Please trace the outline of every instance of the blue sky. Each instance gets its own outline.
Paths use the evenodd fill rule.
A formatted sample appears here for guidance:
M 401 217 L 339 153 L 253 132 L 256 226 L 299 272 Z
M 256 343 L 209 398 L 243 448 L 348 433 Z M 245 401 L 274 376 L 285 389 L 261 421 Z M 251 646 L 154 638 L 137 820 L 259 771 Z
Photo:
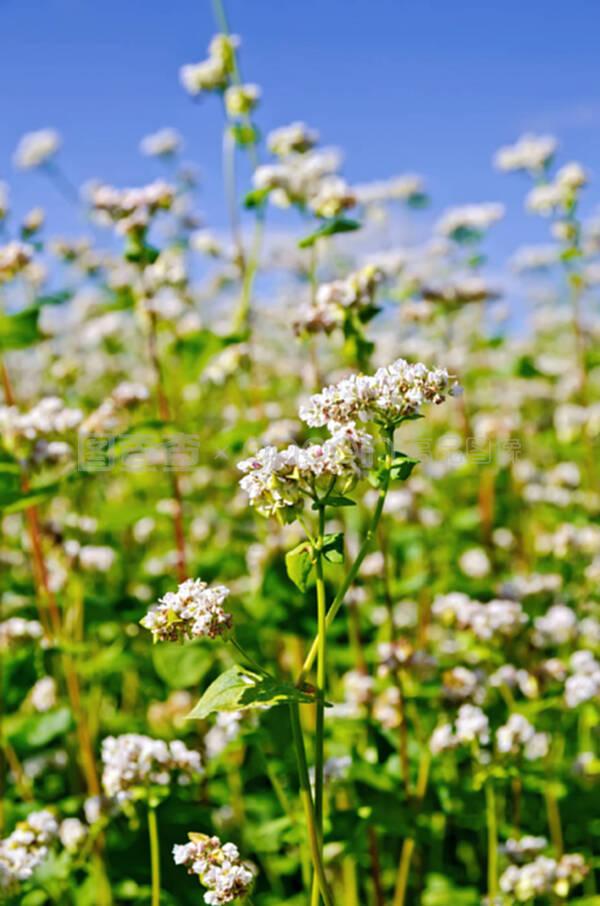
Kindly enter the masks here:
M 490 162 L 494 149 L 528 129 L 552 131 L 559 136 L 565 159 L 579 158 L 593 170 L 600 158 L 600 87 L 597 37 L 600 31 L 599 0 L 361 0 L 226 0 L 232 28 L 243 37 L 242 64 L 245 79 L 262 84 L 264 98 L 258 121 L 264 130 L 300 118 L 320 129 L 324 143 L 340 145 L 346 152 L 346 173 L 350 180 L 381 178 L 408 170 L 425 174 L 437 208 L 462 202 L 505 200 L 510 213 L 492 241 L 499 252 L 508 252 L 522 241 L 545 239 L 544 225 L 522 213 L 522 180 L 493 173 Z M 14 173 L 10 158 L 20 134 L 31 129 L 54 125 L 64 136 L 63 166 L 75 182 L 94 176 L 119 184 L 140 184 L 161 172 L 157 164 L 140 157 L 137 148 L 143 134 L 169 124 L 181 130 L 187 139 L 186 157 L 200 166 L 204 177 L 203 206 L 212 221 L 225 222 L 220 181 L 220 111 L 215 99 L 193 105 L 178 84 L 178 66 L 201 58 L 214 28 L 210 0 L 0 0 L 0 178 L 10 182 L 15 206 L 21 211 L 37 202 L 46 205 L 53 227 L 75 234 L 78 230 L 72 214 L 37 174 Z

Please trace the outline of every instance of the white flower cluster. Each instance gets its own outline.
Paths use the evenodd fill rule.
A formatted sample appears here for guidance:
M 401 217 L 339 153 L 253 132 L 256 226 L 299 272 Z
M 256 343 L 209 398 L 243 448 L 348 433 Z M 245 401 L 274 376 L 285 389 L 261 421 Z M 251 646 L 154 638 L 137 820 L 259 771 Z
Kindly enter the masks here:
M 512 897 L 518 902 L 525 903 L 543 895 L 554 894 L 559 897 L 566 898 L 571 888 L 581 882 L 588 872 L 583 857 L 579 854 L 564 854 L 558 861 L 545 856 L 539 856 L 523 866 L 511 865 L 504 871 L 499 880 L 501 890 Z
M 55 680 L 49 676 L 45 676 L 38 680 L 31 689 L 29 696 L 31 704 L 36 711 L 41 712 L 46 712 L 55 706 L 57 702 L 57 692 Z
M 59 837 L 62 844 L 67 851 L 71 852 L 75 852 L 79 849 L 86 838 L 88 833 L 88 828 L 79 818 L 73 817 L 64 819 L 61 823 L 59 829 Z
M 412 202 L 420 199 L 424 199 L 425 193 L 424 179 L 416 174 L 407 173 L 387 180 L 375 181 L 353 186 L 359 205 L 371 205 L 380 204 L 387 201 L 403 201 Z
M 562 523 L 554 533 L 542 534 L 536 538 L 536 551 L 541 554 L 550 554 L 562 560 L 573 553 L 594 554 L 600 553 L 600 527 L 592 523 L 580 526 L 569 523 Z
M 151 631 L 154 641 L 175 641 L 205 637 L 213 639 L 229 630 L 232 625 L 232 616 L 223 609 L 223 603 L 231 592 L 223 585 L 211 586 L 199 579 L 189 579 L 178 586 L 177 592 L 169 592 L 154 605 L 140 622 L 142 626 Z
M 572 640 L 577 636 L 578 622 L 575 612 L 569 607 L 563 604 L 554 604 L 544 615 L 534 619 L 534 631 L 532 637 L 533 644 L 537 647 L 559 646 Z
M 208 48 L 208 58 L 198 63 L 185 65 L 180 68 L 180 80 L 184 88 L 191 96 L 198 96 L 203 92 L 222 91 L 227 87 L 229 80 L 235 69 L 235 52 L 241 43 L 239 37 L 234 35 L 217 34 L 212 39 Z
M 505 686 L 511 689 L 518 688 L 525 697 L 530 698 L 536 698 L 540 689 L 536 677 L 523 668 L 518 668 L 511 664 L 503 664 L 489 676 L 489 683 L 490 687 L 495 688 Z
M 36 620 L 30 620 L 20 617 L 12 617 L 7 620 L 0 623 L 0 651 L 5 650 L 16 644 L 27 641 L 41 639 L 43 635 L 43 628 L 40 622 Z
M 449 238 L 458 239 L 474 236 L 484 233 L 489 227 L 503 218 L 505 211 L 504 205 L 500 203 L 484 203 L 461 206 L 449 209 L 444 213 L 435 226 L 436 232 Z
M 600 695 L 600 664 L 596 659 L 591 651 L 583 649 L 574 653 L 569 660 L 569 666 L 571 674 L 567 679 L 565 685 L 565 700 L 568 708 L 574 708 L 587 701 L 595 699 Z
M 0 246 L 0 284 L 13 279 L 25 270 L 30 264 L 33 258 L 34 251 L 31 245 L 20 241 L 14 240 L 3 246 Z
M 255 109 L 258 104 L 261 94 L 261 90 L 258 85 L 249 83 L 241 85 L 231 85 L 226 89 L 224 98 L 226 110 L 230 117 L 237 118 L 247 116 Z
M 14 154 L 14 164 L 20 169 L 32 169 L 41 166 L 49 161 L 58 151 L 61 145 L 61 137 L 55 129 L 43 129 L 26 134 L 21 138 Z
M 448 625 L 457 624 L 462 628 L 472 630 L 477 637 L 486 641 L 494 638 L 511 636 L 518 632 L 522 625 L 528 621 L 520 603 L 511 600 L 497 599 L 482 603 L 461 592 L 455 592 L 435 597 L 432 607 L 432 613 Z
M 337 173 L 340 163 L 340 157 L 336 151 L 321 150 L 302 153 L 294 153 L 274 164 L 262 165 L 256 169 L 253 179 L 255 189 L 268 191 L 270 200 L 277 206 L 285 208 L 293 204 L 309 208 L 319 217 L 334 217 L 356 204 L 356 197 L 353 191 Z
M 80 409 L 70 408 L 58 397 L 45 397 L 29 411 L 23 413 L 15 406 L 0 406 L 0 433 L 12 443 L 20 439 L 33 440 L 51 435 L 63 435 L 77 428 L 83 418 L 83 414 Z
M 140 144 L 140 149 L 143 154 L 150 157 L 171 157 L 181 150 L 183 142 L 180 133 L 176 130 L 172 128 L 165 128 L 144 137 Z
M 342 325 L 348 312 L 359 312 L 373 305 L 375 293 L 383 278 L 383 271 L 372 265 L 368 265 L 351 274 L 347 277 L 323 284 L 318 287 L 314 301 L 304 307 L 294 325 L 296 332 L 303 333 L 331 332 L 335 327 Z
M 271 153 L 278 157 L 286 157 L 293 154 L 302 154 L 312 149 L 319 142 L 319 133 L 302 122 L 294 122 L 287 126 L 281 127 L 270 132 L 267 137 L 267 145 Z
M 204 901 L 211 906 L 218 906 L 232 902 L 248 893 L 254 880 L 254 873 L 248 863 L 241 861 L 238 848 L 232 843 L 221 844 L 219 837 L 193 833 L 189 835 L 190 843 L 173 846 L 173 856 L 175 864 L 185 866 L 190 874 L 196 875 L 207 891 L 204 895 Z
M 247 494 L 251 505 L 264 515 L 269 516 L 284 508 L 299 506 L 305 497 L 313 497 L 320 492 L 330 492 L 334 483 L 336 491 L 343 494 L 358 480 L 364 476 L 373 463 L 373 440 L 370 435 L 357 429 L 352 422 L 337 427 L 330 438 L 321 443 L 312 443 L 302 448 L 294 444 L 280 451 L 274 446 L 264 447 L 253 456 L 239 463 L 238 468 L 244 475 L 239 484 Z
M 438 404 L 443 402 L 448 394 L 454 392 L 449 375 L 445 369 L 430 370 L 422 363 L 410 364 L 403 359 L 398 359 L 389 366 L 378 369 L 373 375 L 353 375 L 311 397 L 308 404 L 300 408 L 300 418 L 313 428 L 328 425 L 331 430 L 334 426 L 358 420 L 371 421 L 387 426 L 395 426 L 403 419 L 417 414 L 424 403 L 431 402 Z
M 487 717 L 480 707 L 469 704 L 465 704 L 460 707 L 453 727 L 451 723 L 440 724 L 434 731 L 429 742 L 431 752 L 435 755 L 461 745 L 475 743 L 485 745 L 489 743 L 489 722 Z
M 507 723 L 499 728 L 496 733 L 496 745 L 499 753 L 515 755 L 523 753 L 526 760 L 534 760 L 544 757 L 548 753 L 549 745 L 549 739 L 547 733 L 538 733 L 522 714 L 513 713 L 509 717 Z
M 503 171 L 516 171 L 523 170 L 535 175 L 544 170 L 551 161 L 557 147 L 557 142 L 554 137 L 546 135 L 523 134 L 514 145 L 506 146 L 499 149 L 494 158 L 495 167 Z
M 146 229 L 152 217 L 160 211 L 171 209 L 177 192 L 173 186 L 161 180 L 157 180 L 143 187 L 119 189 L 107 184 L 93 184 L 88 191 L 88 198 L 97 219 L 102 225 L 115 225 L 117 232 L 121 235 L 139 232 Z
M 525 835 L 520 838 L 509 838 L 502 847 L 502 848 L 512 863 L 522 863 L 531 859 L 538 855 L 547 847 L 548 843 L 547 838 L 540 836 Z
M 117 737 L 111 736 L 103 739 L 101 755 L 103 764 L 102 784 L 106 795 L 121 803 L 134 799 L 143 798 L 151 786 L 168 787 L 174 778 L 182 785 L 190 783 L 200 775 L 202 769 L 200 756 L 197 751 L 188 749 L 182 741 L 176 740 L 168 742 L 151 738 L 140 734 L 125 734 Z
M 58 836 L 58 824 L 52 813 L 46 810 L 30 813 L 26 819 L 18 823 L 14 831 L 6 838 L 0 840 L 0 892 L 3 888 L 8 892 L 14 892 L 19 882 L 29 879 L 35 870 L 46 858 L 49 852 L 49 847 Z
M 565 209 L 574 199 L 575 195 L 587 182 L 587 174 L 581 165 L 575 162 L 566 165 L 558 171 L 553 182 L 541 184 L 532 188 L 526 199 L 526 206 L 529 211 L 546 216 L 551 214 L 558 209 Z

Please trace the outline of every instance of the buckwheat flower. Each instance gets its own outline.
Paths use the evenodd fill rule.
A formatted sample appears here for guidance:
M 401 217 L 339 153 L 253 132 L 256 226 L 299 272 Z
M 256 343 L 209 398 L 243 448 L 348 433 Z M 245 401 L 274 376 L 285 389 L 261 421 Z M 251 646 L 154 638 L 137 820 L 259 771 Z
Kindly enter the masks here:
M 239 36 L 220 34 L 212 38 L 209 48 L 209 55 L 207 59 L 196 64 L 188 64 L 181 67 L 180 72 L 180 81 L 187 92 L 195 97 L 203 92 L 220 91 L 225 89 L 235 66 L 235 50 L 240 44 Z
M 456 745 L 457 741 L 454 735 L 451 723 L 445 723 L 436 727 L 429 741 L 429 748 L 433 755 L 437 755 L 443 752 L 453 749 Z
M 352 424 L 346 424 L 337 428 L 330 438 L 321 444 L 310 444 L 305 447 L 299 447 L 293 444 L 281 451 L 272 446 L 262 448 L 256 455 L 238 464 L 238 469 L 245 474 L 239 484 L 248 496 L 250 504 L 264 515 L 270 516 L 287 507 L 299 507 L 305 497 L 313 497 L 316 491 L 328 492 L 333 478 L 337 492 L 345 493 L 366 474 L 373 462 L 373 440 L 366 432 L 360 431 Z
M 522 752 L 528 760 L 535 760 L 546 755 L 549 747 L 549 740 L 546 733 L 536 733 L 535 729 L 523 715 L 512 713 L 506 724 L 500 727 L 496 733 L 496 743 L 499 753 L 516 755 Z
M 489 574 L 491 566 L 488 556 L 482 548 L 471 548 L 463 553 L 459 559 L 459 567 L 464 574 L 472 578 L 482 578 Z
M 435 227 L 436 232 L 442 235 L 458 241 L 475 238 L 484 233 L 489 227 L 503 218 L 505 211 L 504 205 L 497 203 L 485 203 L 468 205 L 447 210 L 438 221 Z
M 240 85 L 232 85 L 227 88 L 224 95 L 226 111 L 230 116 L 235 118 L 247 116 L 257 107 L 261 94 L 261 89 L 257 84 L 248 84 Z
M 520 137 L 514 145 L 501 147 L 494 157 L 494 163 L 497 168 L 503 171 L 517 171 L 522 170 L 527 171 L 535 175 L 544 170 L 551 161 L 558 143 L 554 137 L 546 135 L 538 135 L 527 133 Z
M 423 178 L 416 174 L 407 173 L 387 180 L 376 181 L 353 186 L 356 194 L 358 203 L 362 205 L 374 205 L 389 201 L 405 201 L 412 203 L 425 200 L 425 190 Z
M 20 140 L 13 157 L 14 165 L 20 169 L 33 169 L 43 165 L 56 155 L 61 145 L 61 137 L 55 129 L 43 129 L 25 134 Z
M 567 196 L 565 187 L 557 183 L 548 183 L 535 186 L 528 194 L 526 198 L 526 207 L 530 212 L 546 216 L 552 214 L 555 210 L 564 206 Z
M 458 743 L 470 743 L 476 741 L 485 746 L 489 741 L 489 722 L 487 717 L 483 711 L 479 707 L 469 704 L 464 704 L 459 709 L 455 724 L 455 736 Z
M 85 545 L 80 548 L 77 555 L 81 568 L 85 571 L 89 571 L 108 572 L 114 563 L 116 554 L 113 548 L 106 546 Z
M 227 632 L 232 626 L 232 616 L 223 609 L 223 603 L 231 592 L 223 585 L 211 586 L 199 579 L 188 579 L 179 586 L 176 592 L 169 592 L 154 605 L 139 623 L 151 631 L 154 641 L 175 641 L 206 637 L 213 639 Z
M 476 703 L 481 703 L 485 696 L 484 677 L 481 671 L 473 671 L 463 666 L 459 665 L 444 673 L 443 678 L 443 690 L 444 694 L 448 699 L 456 701 L 463 701 L 471 699 Z
M 171 157 L 178 153 L 183 148 L 183 142 L 180 133 L 176 130 L 172 128 L 164 128 L 146 136 L 141 140 L 140 147 L 142 154 L 152 157 Z
M 215 723 L 204 736 L 204 744 L 207 757 L 212 760 L 220 755 L 231 741 L 235 740 L 239 735 L 241 727 L 241 723 L 245 716 L 243 711 L 234 711 L 230 712 L 218 712 Z
M 580 854 L 565 854 L 558 861 L 544 856 L 539 856 L 532 861 L 520 867 L 516 865 L 509 866 L 501 876 L 499 880 L 500 889 L 505 893 L 515 898 L 517 902 L 525 903 L 540 896 L 554 894 L 562 898 L 567 897 L 571 888 L 582 882 L 588 870 L 583 858 Z
M 190 833 L 190 843 L 173 846 L 173 857 L 175 864 L 184 866 L 190 875 L 196 875 L 207 891 L 204 895 L 204 902 L 212 906 L 221 906 L 248 895 L 254 881 L 255 873 L 251 865 L 242 861 L 237 847 L 231 843 L 222 844 L 218 837 L 202 834 Z
M 198 778 L 202 770 L 200 756 L 197 751 L 188 749 L 183 742 L 176 740 L 168 742 L 137 734 L 125 734 L 117 737 L 110 736 L 103 739 L 101 754 L 103 766 L 102 783 L 105 794 L 120 803 L 144 797 L 151 786 L 167 788 L 176 780 L 180 784 L 187 784 Z
M 322 180 L 316 192 L 309 199 L 309 205 L 311 209 L 319 218 L 333 218 L 356 205 L 356 196 L 354 192 L 342 178 L 337 176 L 332 176 Z
M 319 133 L 302 122 L 294 122 L 287 126 L 281 127 L 270 132 L 267 137 L 267 145 L 271 153 L 279 157 L 286 157 L 291 154 L 296 153 L 302 154 L 312 149 L 319 142 Z
M 489 640 L 495 637 L 509 637 L 516 634 L 527 621 L 527 617 L 524 612 L 520 603 L 506 599 L 493 599 L 485 604 L 481 604 L 474 612 L 471 618 L 470 625 L 474 632 L 480 639 Z
M 535 619 L 532 641 L 536 647 L 546 647 L 552 645 L 561 645 L 573 639 L 577 633 L 577 617 L 573 610 L 565 605 L 555 604 L 544 615 Z
M 502 847 L 507 856 L 512 862 L 519 863 L 532 859 L 548 846 L 547 838 L 540 836 L 525 835 L 518 839 L 509 838 Z
M 64 819 L 61 823 L 59 829 L 59 837 L 61 842 L 65 849 L 71 852 L 77 852 L 88 835 L 88 827 L 76 817 Z
M 37 681 L 32 688 L 29 696 L 31 703 L 35 710 L 42 713 L 48 711 L 56 705 L 57 697 L 56 683 L 52 677 L 46 676 Z
M 453 389 L 447 371 L 440 369 L 429 370 L 421 363 L 412 365 L 402 359 L 397 359 L 392 365 L 380 369 L 372 375 L 353 375 L 337 384 L 328 387 L 310 398 L 308 404 L 300 407 L 299 414 L 302 420 L 313 427 L 340 425 L 358 420 L 375 422 L 388 426 L 397 425 L 401 420 L 418 414 L 422 405 L 428 402 L 441 403 Z
M 534 246 L 524 246 L 518 249 L 511 259 L 511 266 L 517 273 L 521 273 L 545 270 L 556 264 L 559 260 L 560 254 L 560 249 L 558 245 L 536 245 Z
M 589 650 L 581 650 L 574 653 L 569 660 L 569 665 L 572 675 L 567 678 L 565 685 L 565 700 L 568 708 L 575 708 L 587 701 L 592 700 L 600 695 L 600 664 Z
M 15 893 L 18 889 L 19 882 L 28 880 L 49 855 L 51 845 L 58 835 L 58 824 L 52 813 L 46 809 L 29 814 L 25 820 L 19 822 L 9 836 L 0 840 L 0 864 L 3 874 L 3 883 L 8 892 Z
M 557 185 L 569 191 L 574 191 L 581 188 L 587 184 L 588 180 L 588 174 L 580 163 L 576 162 L 570 162 L 559 169 L 555 177 Z
M 0 247 L 0 285 L 13 279 L 23 273 L 31 263 L 33 259 L 34 251 L 33 247 L 29 244 L 18 241 L 13 241 L 5 245 Z
M 5 621 L 0 623 L 0 651 L 9 649 L 15 645 L 27 641 L 35 641 L 40 640 L 43 636 L 43 629 L 41 623 L 36 620 L 28 620 L 21 617 L 12 617 Z

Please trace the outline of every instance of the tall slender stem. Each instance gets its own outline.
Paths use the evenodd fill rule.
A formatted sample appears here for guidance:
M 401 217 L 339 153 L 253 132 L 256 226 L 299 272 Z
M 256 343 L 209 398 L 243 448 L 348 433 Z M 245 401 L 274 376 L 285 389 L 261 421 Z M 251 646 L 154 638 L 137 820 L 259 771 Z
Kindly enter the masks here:
M 498 893 L 498 850 L 497 827 L 496 802 L 493 780 L 489 779 L 485 787 L 486 809 L 487 841 L 487 847 L 488 863 L 487 867 L 488 879 L 488 896 L 490 903 L 494 903 Z
M 160 849 L 158 829 L 158 825 L 155 806 L 148 805 L 148 829 L 150 845 L 151 865 L 151 873 L 152 895 L 151 902 L 152 906 L 160 906 Z
M 314 551 L 315 559 L 318 635 L 317 684 L 316 720 L 315 729 L 315 817 L 321 853 L 323 849 L 323 797 L 324 775 L 324 710 L 326 675 L 326 594 L 324 577 L 322 548 L 324 536 L 325 522 L 325 510 L 322 505 L 319 509 L 319 523 L 316 549 Z M 313 884 L 312 906 L 318 906 L 319 900 L 318 886 Z
M 396 879 L 394 897 L 392 906 L 404 906 L 405 902 L 412 859 L 415 847 L 415 838 L 408 837 L 403 841 Z M 429 775 L 429 771 L 431 760 L 431 755 L 428 748 L 423 748 L 421 756 L 413 806 L 415 813 L 420 809 L 426 792 Z
M 391 435 L 377 502 L 372 518 L 358 553 L 332 602 L 326 615 L 326 628 L 330 627 L 344 601 L 346 595 L 357 575 L 375 535 L 383 510 L 389 486 L 392 460 Z M 307 655 L 297 681 L 298 686 L 304 682 L 318 654 L 319 638 L 317 634 Z
M 293 701 L 290 705 L 290 711 L 293 739 L 296 755 L 300 787 L 300 795 L 304 811 L 313 866 L 325 906 L 333 906 L 334 902 L 326 880 L 315 817 L 306 755 L 299 714 L 299 705 Z

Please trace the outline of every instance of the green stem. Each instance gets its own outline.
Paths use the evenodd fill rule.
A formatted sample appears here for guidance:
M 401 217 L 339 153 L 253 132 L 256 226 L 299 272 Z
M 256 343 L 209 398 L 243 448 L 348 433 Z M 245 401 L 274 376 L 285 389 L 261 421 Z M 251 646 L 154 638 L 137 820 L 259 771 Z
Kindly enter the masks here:
M 155 807 L 149 804 L 148 809 L 148 828 L 150 844 L 151 864 L 152 894 L 151 902 L 152 906 L 160 906 L 160 854 L 158 826 Z
M 290 703 L 290 713 L 293 737 L 296 755 L 300 787 L 300 794 L 304 811 L 313 866 L 325 906 L 333 906 L 334 902 L 325 877 L 319 838 L 316 824 L 306 755 L 299 714 L 299 707 L 297 703 Z
M 324 577 L 322 548 L 325 525 L 325 509 L 322 505 L 319 509 L 319 520 L 317 544 L 315 555 L 318 633 L 317 694 L 315 736 L 315 817 L 321 854 L 323 849 L 323 798 L 324 776 L 324 710 L 326 675 L 326 594 Z M 312 901 L 313 906 L 318 906 L 319 900 L 318 886 L 314 883 Z
M 357 575 L 375 535 L 383 510 L 389 486 L 392 460 L 391 435 L 387 454 L 377 502 L 372 518 L 358 553 L 351 567 L 333 600 L 326 615 L 326 628 L 330 627 L 344 601 L 346 595 Z M 297 681 L 297 685 L 301 685 L 305 680 L 317 656 L 319 647 L 319 635 L 317 634 L 308 653 Z
M 485 785 L 486 811 L 487 839 L 488 861 L 488 896 L 490 903 L 494 903 L 498 893 L 498 851 L 497 828 L 496 802 L 493 782 L 490 778 Z

